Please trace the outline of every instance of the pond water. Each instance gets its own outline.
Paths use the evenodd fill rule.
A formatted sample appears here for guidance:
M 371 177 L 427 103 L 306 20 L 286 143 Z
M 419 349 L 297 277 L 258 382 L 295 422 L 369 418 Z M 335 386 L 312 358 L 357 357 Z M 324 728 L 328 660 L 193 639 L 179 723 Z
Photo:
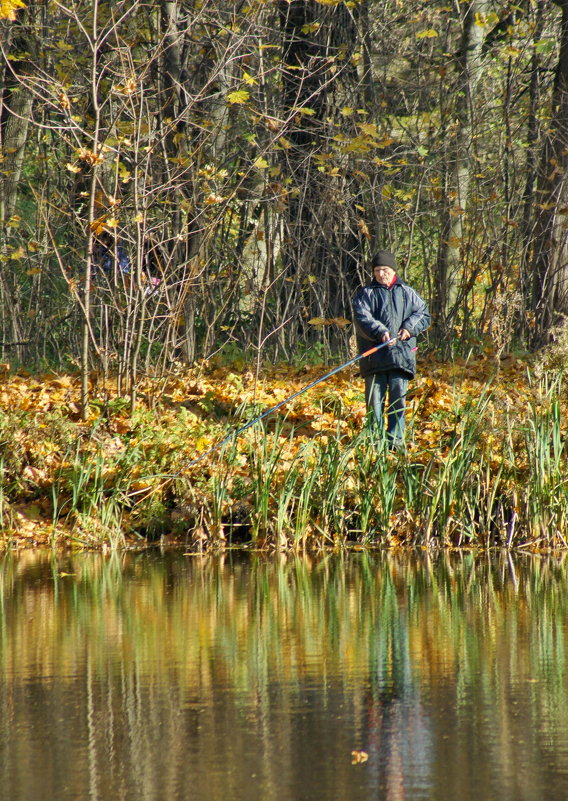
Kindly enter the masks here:
M 240 554 L 200 557 L 165 552 L 105 556 L 85 553 L 69 556 L 25 552 L 0 556 L 0 801 L 222 801 L 362 801 L 367 799 L 427 801 L 533 801 L 568 798 L 567 559 L 531 557 L 493 558 L 471 554 L 401 555 L 358 553 L 307 558 Z

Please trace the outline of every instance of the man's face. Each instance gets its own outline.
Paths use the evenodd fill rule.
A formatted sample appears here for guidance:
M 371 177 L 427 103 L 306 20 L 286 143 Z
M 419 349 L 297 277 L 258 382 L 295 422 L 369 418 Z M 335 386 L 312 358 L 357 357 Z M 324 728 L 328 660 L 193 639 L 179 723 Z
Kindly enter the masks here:
M 377 282 L 385 286 L 390 286 L 396 274 L 394 269 L 389 266 L 383 266 L 379 265 L 374 267 L 373 273 L 375 278 Z

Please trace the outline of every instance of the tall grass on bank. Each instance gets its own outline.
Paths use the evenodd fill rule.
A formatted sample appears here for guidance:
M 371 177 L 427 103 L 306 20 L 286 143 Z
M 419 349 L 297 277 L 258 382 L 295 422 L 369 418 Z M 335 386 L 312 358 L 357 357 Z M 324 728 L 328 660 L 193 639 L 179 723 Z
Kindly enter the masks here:
M 123 469 L 121 476 L 110 471 L 100 450 L 95 451 L 88 463 L 83 459 L 80 449 L 76 446 L 69 462 L 65 461 L 51 486 L 52 496 L 52 513 L 54 540 L 57 525 L 61 519 L 72 520 L 76 525 L 77 539 L 90 544 L 105 543 L 115 548 L 124 544 L 123 518 L 124 514 L 124 487 L 128 485 L 128 480 Z
M 568 512 L 567 434 L 562 432 L 562 420 L 559 399 L 562 379 L 556 378 L 552 381 L 545 375 L 540 380 L 538 388 L 542 403 L 529 409 L 522 427 L 522 447 L 526 453 L 528 468 L 525 472 L 520 514 L 526 520 L 533 537 L 547 543 L 552 535 L 566 547 Z
M 511 416 L 487 389 L 474 399 L 457 393 L 435 440 L 426 448 L 411 447 L 407 453 L 390 453 L 383 433 L 371 425 L 358 432 L 345 433 L 338 424 L 337 435 L 316 437 L 291 454 L 294 436 L 283 439 L 278 428 L 272 433 L 265 430 L 248 444 L 246 464 L 240 468 L 239 494 L 226 496 L 227 505 L 245 499 L 250 509 L 250 537 L 253 542 L 288 547 L 324 546 L 352 541 L 370 545 L 483 546 L 517 547 L 530 544 L 546 547 L 564 547 L 568 516 L 567 445 L 560 412 L 561 381 L 541 380 L 523 415 Z M 227 459 L 216 467 L 225 483 L 230 482 Z M 230 518 L 226 508 L 220 520 Z
M 6 526 L 9 530 L 11 527 L 12 519 L 10 507 L 8 500 L 8 494 L 7 489 L 5 486 L 5 475 L 4 460 L 0 457 L 0 531 Z
M 17 462 L 8 446 L 4 459 L 0 506 L 6 531 L 7 511 L 22 497 L 35 498 L 50 492 L 53 532 L 66 526 L 81 544 L 122 546 L 126 535 L 180 535 L 187 546 L 206 547 L 247 542 L 256 546 L 287 549 L 322 548 L 350 543 L 387 547 L 395 545 L 565 548 L 568 524 L 567 436 L 561 413 L 562 379 L 532 378 L 532 398 L 520 412 L 488 389 L 473 399 L 455 390 L 452 407 L 442 409 L 427 423 L 409 419 L 409 447 L 406 453 L 390 452 L 384 435 L 375 425 L 365 424 L 362 429 L 338 417 L 335 432 L 310 432 L 310 439 L 287 420 L 276 419 L 249 429 L 244 436 L 230 440 L 219 453 L 199 463 L 173 482 L 151 477 L 184 462 L 179 449 L 180 432 L 171 432 L 171 459 L 156 442 L 156 427 L 138 431 L 127 441 L 116 440 L 115 452 L 103 451 L 95 434 L 69 445 L 69 429 L 62 429 L 63 457 L 53 474 L 46 478 L 49 464 L 35 465 L 23 484 L 20 478 L 23 453 Z M 148 477 L 149 496 L 137 495 L 141 476 Z M 9 431 L 19 430 L 15 424 L 3 434 L 9 447 Z M 40 475 L 35 486 L 30 476 Z

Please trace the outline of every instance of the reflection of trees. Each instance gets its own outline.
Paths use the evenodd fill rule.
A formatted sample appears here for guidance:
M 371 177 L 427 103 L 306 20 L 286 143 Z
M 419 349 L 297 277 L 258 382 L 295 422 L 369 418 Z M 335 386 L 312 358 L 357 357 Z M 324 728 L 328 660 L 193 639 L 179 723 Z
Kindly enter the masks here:
M 117 786 L 135 786 L 141 798 L 156 798 L 160 784 L 193 790 L 196 798 L 240 797 L 254 771 L 259 779 L 250 798 L 314 797 L 316 777 L 323 797 L 368 798 L 369 785 L 393 801 L 419 784 L 437 787 L 437 797 L 460 797 L 465 776 L 474 764 L 479 773 L 468 778 L 481 789 L 489 781 L 508 799 L 502 778 L 527 770 L 520 799 L 536 798 L 545 768 L 555 776 L 566 775 L 568 697 L 566 683 L 566 566 L 563 560 L 512 564 L 470 556 L 427 558 L 363 554 L 305 559 L 289 557 L 192 557 L 126 554 L 109 558 L 87 554 L 58 557 L 31 553 L 4 556 L 0 565 L 0 753 L 10 765 L 38 764 L 38 776 L 72 762 L 77 765 L 67 784 L 76 792 L 86 770 L 101 797 L 114 797 Z M 13 767 L 0 796 L 16 801 L 33 777 Z M 369 763 L 357 768 L 362 783 L 353 788 L 352 747 L 369 751 Z M 208 766 L 206 788 L 200 767 Z

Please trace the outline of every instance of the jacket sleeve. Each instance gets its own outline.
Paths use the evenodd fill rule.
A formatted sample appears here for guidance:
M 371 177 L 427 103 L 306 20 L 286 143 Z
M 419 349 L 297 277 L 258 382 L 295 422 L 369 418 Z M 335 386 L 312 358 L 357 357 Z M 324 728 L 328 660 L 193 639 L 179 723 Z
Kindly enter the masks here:
M 406 287 L 407 291 L 407 315 L 402 323 L 402 327 L 409 331 L 412 336 L 416 336 L 424 331 L 430 326 L 431 318 L 429 311 L 425 302 L 418 294 L 415 290 L 410 287 Z
M 363 287 L 354 295 L 353 304 L 354 322 L 358 333 L 364 338 L 374 342 L 381 340 L 383 335 L 387 332 L 387 328 L 373 316 L 369 293 Z

